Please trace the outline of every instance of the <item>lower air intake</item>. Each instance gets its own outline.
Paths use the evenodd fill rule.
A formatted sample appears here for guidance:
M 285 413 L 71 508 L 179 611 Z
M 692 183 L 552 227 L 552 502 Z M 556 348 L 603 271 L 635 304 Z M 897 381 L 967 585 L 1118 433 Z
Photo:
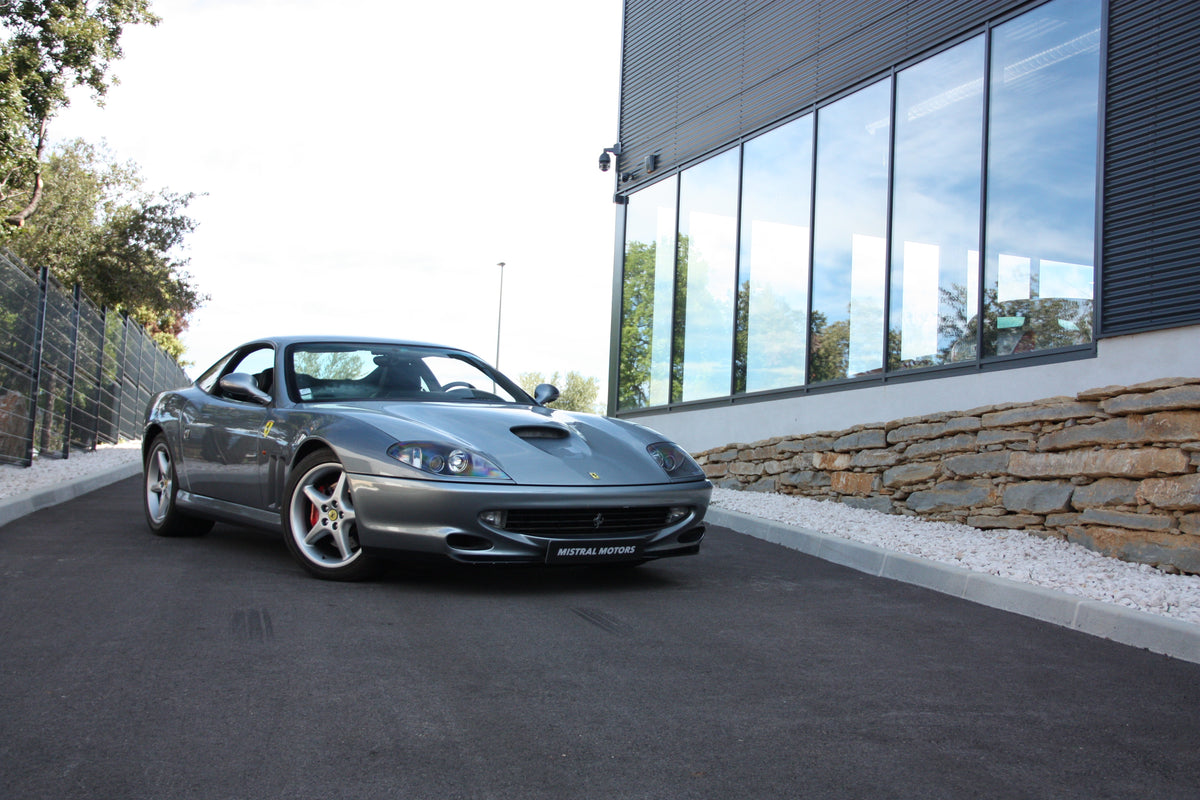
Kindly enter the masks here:
M 522 510 L 509 510 L 507 516 L 506 530 L 533 536 L 590 535 L 627 535 L 652 532 L 669 526 L 670 507 L 642 507 L 638 508 L 597 508 Z

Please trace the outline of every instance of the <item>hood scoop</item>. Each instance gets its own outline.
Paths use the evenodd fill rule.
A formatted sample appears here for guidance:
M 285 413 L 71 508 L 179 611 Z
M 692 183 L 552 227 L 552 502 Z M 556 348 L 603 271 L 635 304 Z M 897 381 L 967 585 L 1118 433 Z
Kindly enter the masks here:
M 542 425 L 527 425 L 515 426 L 510 429 L 512 433 L 524 440 L 534 442 L 550 440 L 558 440 L 570 438 L 570 431 L 565 427 L 557 425 Z

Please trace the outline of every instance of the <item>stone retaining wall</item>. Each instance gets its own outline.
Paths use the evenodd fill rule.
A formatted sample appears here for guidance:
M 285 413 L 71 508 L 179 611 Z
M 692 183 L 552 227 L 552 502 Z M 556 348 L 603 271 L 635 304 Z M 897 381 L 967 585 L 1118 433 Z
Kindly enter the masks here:
M 718 486 L 837 500 L 852 506 L 963 523 L 979 528 L 1022 529 L 1039 535 L 1059 537 L 1122 559 L 1154 565 L 1165 570 L 1200 573 L 1200 378 L 1172 378 L 1131 386 L 1110 386 L 1030 403 L 1012 403 L 864 425 L 846 429 L 718 447 L 696 455 L 708 476 Z

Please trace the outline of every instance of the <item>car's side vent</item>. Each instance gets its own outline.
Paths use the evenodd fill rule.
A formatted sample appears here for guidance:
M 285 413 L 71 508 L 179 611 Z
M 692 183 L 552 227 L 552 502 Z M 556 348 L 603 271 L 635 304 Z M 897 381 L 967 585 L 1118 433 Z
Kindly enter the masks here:
M 286 463 L 278 455 L 272 455 L 269 460 L 268 465 L 267 489 L 269 493 L 267 500 L 268 508 L 273 510 L 281 507 L 285 486 Z
M 566 428 L 553 425 L 533 425 L 529 426 L 518 426 L 511 428 L 511 432 L 522 439 L 529 440 L 558 439 L 564 439 L 569 437 L 570 433 Z

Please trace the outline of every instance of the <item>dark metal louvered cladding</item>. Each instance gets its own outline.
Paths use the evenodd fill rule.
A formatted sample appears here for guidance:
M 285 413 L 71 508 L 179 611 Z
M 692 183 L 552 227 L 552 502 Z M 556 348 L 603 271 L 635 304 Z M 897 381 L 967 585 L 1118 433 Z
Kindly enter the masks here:
M 832 97 L 1005 12 L 1028 4 L 1017 0 L 841 0 L 749 0 L 735 3 L 719 0 L 626 0 L 620 138 L 624 148 L 619 170 L 632 176 L 624 188 L 632 189 L 668 170 L 696 159 Z M 656 172 L 647 174 L 643 166 L 648 155 L 656 155 Z
M 1108 336 L 1200 323 L 1200 244 L 1195 231 L 1200 227 L 1200 204 L 1196 200 L 1196 188 L 1200 183 L 1200 48 L 1200 16 L 1194 1 L 1110 0 L 1106 103 L 1102 277 L 1098 334 Z
M 593 535 L 603 536 L 645 534 L 668 527 L 670 511 L 668 507 L 602 508 L 590 507 L 570 509 L 515 510 L 507 512 L 507 519 L 504 528 L 508 531 L 536 536 Z

